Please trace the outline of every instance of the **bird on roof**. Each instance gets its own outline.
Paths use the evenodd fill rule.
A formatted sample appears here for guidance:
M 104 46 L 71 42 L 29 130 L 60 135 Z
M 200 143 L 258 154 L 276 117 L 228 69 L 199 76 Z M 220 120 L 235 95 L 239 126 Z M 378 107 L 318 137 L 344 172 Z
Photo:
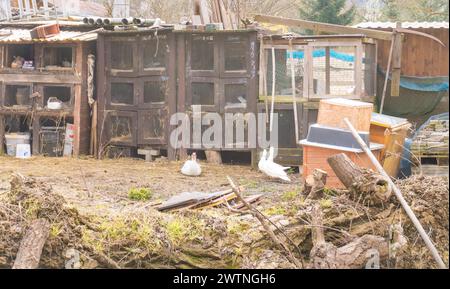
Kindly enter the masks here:
M 188 176 L 198 176 L 202 173 L 201 168 L 198 162 L 197 161 L 196 153 L 194 152 L 188 160 L 186 161 L 181 169 L 181 173 Z

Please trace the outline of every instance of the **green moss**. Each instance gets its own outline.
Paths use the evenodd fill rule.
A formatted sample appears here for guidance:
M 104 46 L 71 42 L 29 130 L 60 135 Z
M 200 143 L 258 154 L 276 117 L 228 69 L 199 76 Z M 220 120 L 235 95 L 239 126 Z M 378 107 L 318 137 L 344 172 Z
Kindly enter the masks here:
M 249 189 L 254 189 L 258 188 L 259 185 L 258 182 L 254 181 L 249 181 L 243 185 L 245 186 L 245 187 Z
M 50 236 L 53 237 L 57 237 L 61 232 L 61 228 L 59 224 L 52 224 L 51 228 L 50 229 Z
M 333 203 L 331 199 L 321 199 L 319 203 L 321 208 L 328 208 L 332 207 Z
M 292 191 L 288 191 L 284 192 L 282 196 L 281 197 L 282 200 L 285 201 L 291 201 L 295 199 L 296 199 L 299 194 L 300 193 L 296 190 Z
M 264 214 L 269 216 L 278 215 L 285 215 L 287 212 L 285 208 L 283 207 L 278 206 L 274 206 L 269 208 L 264 211 Z
M 28 199 L 26 199 L 23 205 L 25 209 L 25 216 L 26 214 L 27 218 L 32 219 L 37 218 L 38 212 L 41 210 L 39 202 L 31 198 Z
M 153 193 L 149 188 L 131 188 L 128 192 L 128 197 L 132 200 L 139 201 L 143 201 L 148 200 L 152 197 Z
M 204 224 L 200 220 L 193 218 L 179 218 L 181 217 L 173 219 L 166 224 L 167 235 L 171 242 L 175 245 L 180 245 L 184 242 L 187 241 L 200 240 L 203 236 Z
M 245 222 L 229 222 L 227 225 L 228 232 L 231 234 L 239 234 L 248 231 L 249 227 L 250 229 L 250 224 Z

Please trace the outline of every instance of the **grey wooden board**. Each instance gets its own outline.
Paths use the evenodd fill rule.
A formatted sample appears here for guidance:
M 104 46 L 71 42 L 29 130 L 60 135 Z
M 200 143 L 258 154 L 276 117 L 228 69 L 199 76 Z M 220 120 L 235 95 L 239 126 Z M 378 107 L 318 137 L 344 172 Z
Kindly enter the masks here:
M 191 204 L 194 204 L 213 199 L 229 193 L 229 192 L 220 191 L 220 192 L 209 193 L 201 192 L 184 192 L 177 195 L 173 196 L 166 201 L 161 204 L 157 209 L 161 211 L 167 210 L 171 208 L 179 207 Z

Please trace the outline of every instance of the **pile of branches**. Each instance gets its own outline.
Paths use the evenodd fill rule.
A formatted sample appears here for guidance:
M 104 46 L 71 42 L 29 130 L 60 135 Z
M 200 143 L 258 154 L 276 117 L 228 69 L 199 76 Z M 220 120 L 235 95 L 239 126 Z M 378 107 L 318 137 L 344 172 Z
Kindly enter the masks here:
M 362 268 L 366 267 L 397 268 L 434 268 L 436 264 L 410 221 L 394 198 L 375 204 L 355 199 L 355 193 L 347 190 L 336 191 L 325 188 L 319 198 L 310 198 L 304 191 L 282 198 L 276 203 L 266 200 L 257 206 L 250 205 L 245 212 L 235 212 L 229 207 L 201 210 L 181 210 L 174 213 L 162 213 L 148 206 L 123 211 L 113 216 L 82 216 L 47 184 L 15 174 L 12 178 L 10 191 L 0 196 L 0 267 L 83 268 Z M 424 227 L 430 234 L 444 260 L 448 265 L 448 182 L 443 178 L 418 176 L 397 183 Z M 33 242 L 33 237 L 43 239 L 40 255 L 36 264 L 27 265 L 26 256 L 37 252 L 27 252 Z M 37 234 L 36 230 L 41 230 L 44 234 Z M 239 195 L 246 193 L 237 189 Z

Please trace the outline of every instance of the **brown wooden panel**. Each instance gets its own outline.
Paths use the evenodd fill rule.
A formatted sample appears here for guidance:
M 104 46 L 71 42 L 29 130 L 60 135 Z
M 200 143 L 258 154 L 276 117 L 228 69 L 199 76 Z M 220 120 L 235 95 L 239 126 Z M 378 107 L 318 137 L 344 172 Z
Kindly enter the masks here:
M 138 111 L 138 145 L 153 144 L 166 144 L 166 128 L 168 124 L 167 110 L 165 109 L 158 108 L 145 111 Z

